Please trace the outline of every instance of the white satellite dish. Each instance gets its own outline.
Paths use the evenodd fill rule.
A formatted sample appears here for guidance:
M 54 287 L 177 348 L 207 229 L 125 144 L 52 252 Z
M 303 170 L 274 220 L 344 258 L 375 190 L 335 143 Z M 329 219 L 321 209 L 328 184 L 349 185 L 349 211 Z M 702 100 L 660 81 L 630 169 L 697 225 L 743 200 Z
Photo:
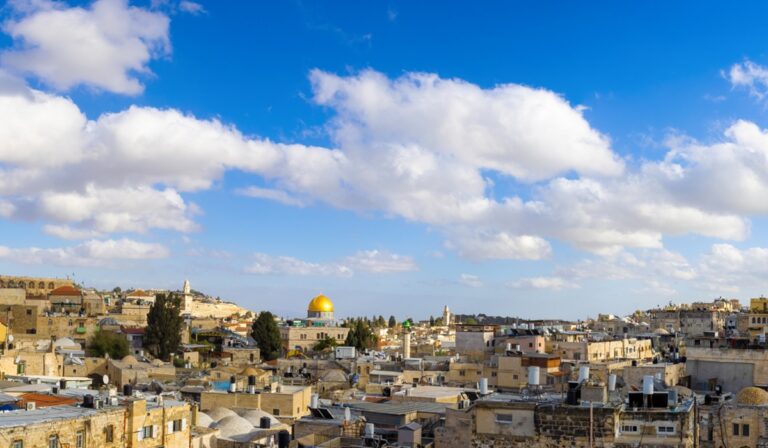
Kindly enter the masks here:
M 8 335 L 7 339 L 9 343 L 10 342 L 13 342 L 14 338 L 14 336 L 12 335 Z
M 104 374 L 102 378 L 103 384 L 108 385 L 109 383 L 109 379 L 108 375 Z

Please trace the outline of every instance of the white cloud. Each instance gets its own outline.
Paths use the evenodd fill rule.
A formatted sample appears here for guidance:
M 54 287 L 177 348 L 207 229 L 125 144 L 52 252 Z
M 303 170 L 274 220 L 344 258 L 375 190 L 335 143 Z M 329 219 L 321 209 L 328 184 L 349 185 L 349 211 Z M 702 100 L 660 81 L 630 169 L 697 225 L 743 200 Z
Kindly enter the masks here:
M 14 49 L 4 52 L 0 58 L 3 66 L 25 73 L 31 74 L 58 90 L 66 90 L 79 85 L 85 85 L 116 93 L 133 95 L 143 92 L 143 86 L 137 75 L 151 75 L 148 65 L 150 59 L 170 54 L 169 19 L 164 14 L 128 5 L 128 0 L 97 0 L 88 7 L 68 7 L 58 2 L 23 2 L 23 7 L 16 10 L 21 15 L 4 23 L 3 30 L 13 38 L 16 44 Z
M 768 68 L 760 65 L 746 59 L 743 63 L 733 64 L 727 74 L 724 74 L 734 88 L 745 88 L 749 90 L 750 94 L 759 100 L 763 100 L 768 92 Z
M 332 123 L 334 139 L 348 151 L 373 147 L 384 153 L 408 147 L 476 169 L 489 169 L 524 180 L 541 180 L 568 171 L 608 175 L 622 174 L 623 163 L 611 152 L 607 138 L 590 127 L 579 109 L 571 106 L 561 97 L 547 90 L 507 83 L 487 90 L 458 79 L 443 79 L 433 74 L 409 73 L 395 80 L 370 70 L 345 78 L 317 70 L 310 74 L 317 104 L 333 107 L 338 115 Z M 417 177 L 423 174 L 421 170 L 403 166 L 405 177 Z
M 242 195 L 257 198 L 270 200 L 287 205 L 303 207 L 305 204 L 303 201 L 290 195 L 284 191 L 274 189 L 252 186 L 246 188 L 240 189 L 236 192 Z
M 199 3 L 191 1 L 186 0 L 182 0 L 179 4 L 179 10 L 193 15 L 197 15 L 207 13 L 203 5 Z
M 536 289 L 546 289 L 556 291 L 578 288 L 580 286 L 560 277 L 531 277 L 529 278 L 523 278 L 507 285 L 511 288 L 525 290 Z
M 729 244 L 713 244 L 709 252 L 701 256 L 700 267 L 702 274 L 702 288 L 720 292 L 736 292 L 745 287 L 757 287 L 764 288 L 765 280 L 768 275 L 768 248 L 756 247 L 741 249 Z
M 768 134 L 753 123 L 738 121 L 726 131 L 723 141 L 708 145 L 678 137 L 668 139 L 669 152 L 663 160 L 645 162 L 637 170 L 625 171 L 620 158 L 611 151 L 606 137 L 590 127 L 580 112 L 554 93 L 511 84 L 486 90 L 460 80 L 443 80 L 433 75 L 409 74 L 393 81 L 372 70 L 344 78 L 317 71 L 311 74 L 317 104 L 334 108 L 335 114 L 328 127 L 335 149 L 282 143 L 243 135 L 236 128 L 214 119 L 202 119 L 174 110 L 135 106 L 89 120 L 70 99 L 33 90 L 6 74 L 0 73 L 0 212 L 0 217 L 43 221 L 46 232 L 65 238 L 166 229 L 182 232 L 196 231 L 198 207 L 184 198 L 187 193 L 214 188 L 226 172 L 235 170 L 258 177 L 260 186 L 243 188 L 239 193 L 295 206 L 323 203 L 342 209 L 377 212 L 426 225 L 446 236 L 445 245 L 467 259 L 545 259 L 552 255 L 550 240 L 558 240 L 606 257 L 631 249 L 663 250 L 663 237 L 691 233 L 724 240 L 743 240 L 749 235 L 749 216 L 768 214 Z M 495 185 L 513 177 L 523 182 L 542 180 L 528 187 L 526 198 L 494 195 Z M 526 118 L 532 103 L 548 112 L 545 117 Z M 559 154 L 570 145 L 569 154 L 580 154 L 577 158 Z
M 510 235 L 504 232 L 494 234 L 476 233 L 463 234 L 453 238 L 446 244 L 448 248 L 456 250 L 461 256 L 473 260 L 502 259 L 518 259 L 539 260 L 549 257 L 551 253 L 551 248 L 548 242 L 540 237 L 528 235 Z
M 376 250 L 358 252 L 338 262 L 310 262 L 287 256 L 274 256 L 262 253 L 253 254 L 253 262 L 245 268 L 246 272 L 254 274 L 265 275 L 333 276 L 344 277 L 352 276 L 356 271 L 381 274 L 412 271 L 417 269 L 415 262 L 409 257 Z
M 482 287 L 483 283 L 477 275 L 462 273 L 459 277 L 459 283 L 467 286 L 475 288 Z
M 375 273 L 388 273 L 412 271 L 417 270 L 417 266 L 414 260 L 410 257 L 399 255 L 384 251 L 375 250 L 359 251 L 351 256 L 346 258 L 345 263 L 349 265 L 353 270 Z
M 51 264 L 63 266 L 108 266 L 115 262 L 130 260 L 147 260 L 164 258 L 168 257 L 170 253 L 168 249 L 160 244 L 140 242 L 128 239 L 113 240 L 90 240 L 76 246 L 57 248 L 11 248 L 0 245 L 0 258 L 19 263 L 28 264 Z

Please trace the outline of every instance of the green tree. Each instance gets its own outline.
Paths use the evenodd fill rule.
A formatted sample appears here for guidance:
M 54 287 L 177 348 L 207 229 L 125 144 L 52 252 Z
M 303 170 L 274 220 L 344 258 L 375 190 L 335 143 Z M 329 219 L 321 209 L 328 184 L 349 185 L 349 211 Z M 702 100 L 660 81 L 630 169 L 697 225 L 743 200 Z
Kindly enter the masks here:
M 356 349 L 361 350 L 373 348 L 379 339 L 373 333 L 369 324 L 363 319 L 352 319 L 345 323 L 346 327 L 350 328 L 350 330 L 345 341 L 345 345 L 357 347 Z
M 326 337 L 313 346 L 313 351 L 319 352 L 328 349 L 332 349 L 338 345 L 337 341 L 333 337 L 326 336 Z
M 470 317 L 472 316 L 464 318 L 462 323 L 469 325 L 477 325 L 478 323 L 477 319 L 474 317 Z
M 435 318 L 432 316 L 430 316 L 429 321 L 429 326 L 431 327 L 435 326 Z
M 390 328 L 394 328 L 397 324 L 396 318 L 392 315 L 389 318 L 388 323 L 388 327 Z
M 174 294 L 169 295 L 159 294 L 156 298 L 154 303 L 150 308 L 147 318 L 147 326 L 144 337 L 144 347 L 150 351 L 154 356 L 168 362 L 172 354 L 177 351 L 181 343 L 181 333 L 183 324 L 183 320 L 181 316 L 181 300 L 179 296 Z
M 260 350 L 262 358 L 268 361 L 276 359 L 280 356 L 281 344 L 280 332 L 272 313 L 267 311 L 262 311 L 254 322 L 252 328 L 251 334 L 257 345 Z
M 127 340 L 123 335 L 107 330 L 98 330 L 89 340 L 87 348 L 90 356 L 103 357 L 106 353 L 113 359 L 121 359 L 129 354 L 129 345 Z

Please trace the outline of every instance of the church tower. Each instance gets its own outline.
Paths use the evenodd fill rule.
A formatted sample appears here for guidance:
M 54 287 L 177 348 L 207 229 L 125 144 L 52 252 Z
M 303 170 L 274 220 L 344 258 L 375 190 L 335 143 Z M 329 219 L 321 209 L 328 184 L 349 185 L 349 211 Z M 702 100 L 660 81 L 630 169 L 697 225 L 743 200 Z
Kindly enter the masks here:
M 443 311 L 443 326 L 447 326 L 451 325 L 451 321 L 452 317 L 451 312 L 448 306 L 446 304 Z

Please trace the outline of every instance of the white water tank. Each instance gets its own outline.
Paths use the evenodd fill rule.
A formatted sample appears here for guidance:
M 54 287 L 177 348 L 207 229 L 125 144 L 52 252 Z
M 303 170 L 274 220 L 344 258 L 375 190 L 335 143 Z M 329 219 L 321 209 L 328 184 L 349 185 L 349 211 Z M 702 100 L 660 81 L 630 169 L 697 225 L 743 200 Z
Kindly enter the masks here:
M 487 395 L 488 393 L 488 379 L 486 378 L 481 378 L 480 381 L 479 386 L 480 394 L 483 395 Z
M 319 406 L 319 395 L 317 394 L 312 394 L 311 398 L 310 407 L 314 409 L 317 409 Z
M 375 425 L 372 423 L 367 423 L 365 424 L 364 433 L 366 438 L 370 438 L 374 437 L 375 433 Z
M 344 420 L 347 421 L 351 421 L 351 410 L 349 407 L 345 407 L 344 410 Z
M 608 377 L 608 390 L 612 392 L 616 390 L 616 386 L 617 376 L 616 374 L 610 374 Z
M 647 375 L 643 377 L 643 394 L 646 395 L 653 395 L 654 391 L 654 376 L 652 375 Z
M 510 343 L 506 343 L 506 350 L 507 352 L 512 351 L 512 344 Z
M 579 371 L 578 382 L 580 383 L 589 379 L 590 370 L 589 366 L 580 366 Z
M 539 385 L 540 383 L 540 367 L 536 366 L 529 366 L 528 369 L 528 384 L 531 385 Z

